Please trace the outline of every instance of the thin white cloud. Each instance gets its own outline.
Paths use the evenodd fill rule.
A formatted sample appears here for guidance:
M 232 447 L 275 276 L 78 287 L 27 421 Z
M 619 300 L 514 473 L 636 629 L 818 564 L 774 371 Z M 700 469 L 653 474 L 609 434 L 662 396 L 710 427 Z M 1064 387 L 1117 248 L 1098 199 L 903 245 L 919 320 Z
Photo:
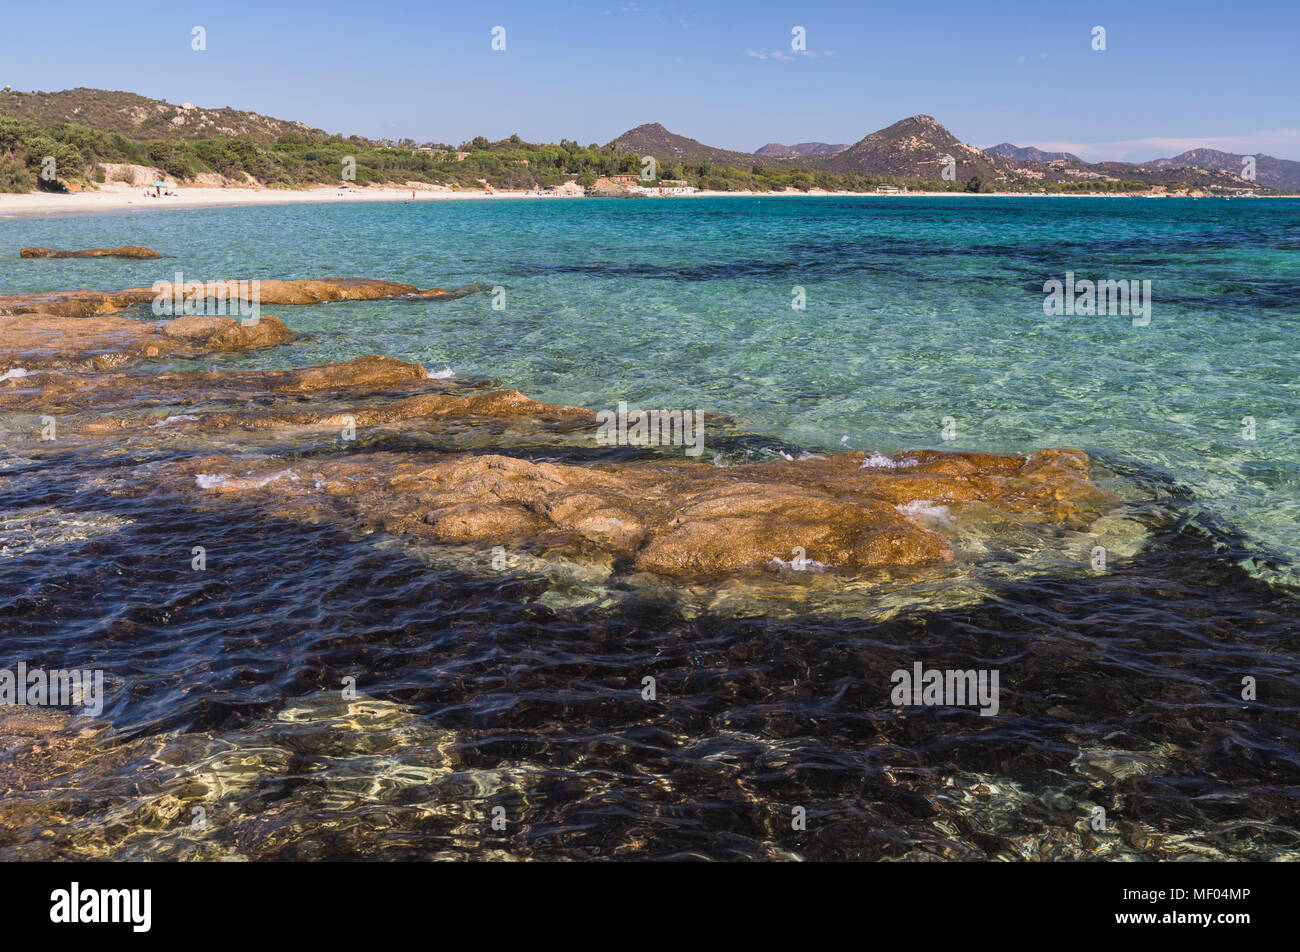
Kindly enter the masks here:
M 819 52 L 814 50 L 796 51 L 788 51 L 779 49 L 771 51 L 758 51 L 747 48 L 744 52 L 746 56 L 764 60 L 768 59 L 792 61 L 800 57 L 809 58 L 817 58 L 821 56 L 835 56 L 834 51 L 824 50 Z

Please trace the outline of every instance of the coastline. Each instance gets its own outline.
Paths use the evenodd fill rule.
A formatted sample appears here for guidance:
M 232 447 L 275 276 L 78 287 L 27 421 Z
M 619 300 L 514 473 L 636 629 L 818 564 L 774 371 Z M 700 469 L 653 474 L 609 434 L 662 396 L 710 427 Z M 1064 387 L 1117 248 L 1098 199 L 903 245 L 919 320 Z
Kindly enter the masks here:
M 403 187 L 350 188 L 344 192 L 333 186 L 320 186 L 302 189 L 268 189 L 201 187 L 184 187 L 178 195 L 159 198 L 146 197 L 141 187 L 105 186 L 98 191 L 63 194 L 40 192 L 0 195 L 0 219 L 18 219 L 39 217 L 198 208 L 358 201 L 410 201 L 412 189 Z M 472 191 L 454 192 L 416 189 L 417 201 L 439 201 L 478 198 L 508 198 L 533 197 L 533 193 Z
M 626 750 L 652 750 L 646 783 L 746 814 L 749 778 L 789 750 L 832 766 L 809 802 L 832 803 L 862 761 L 843 739 L 871 735 L 922 769 L 907 795 L 933 798 L 951 855 L 1109 860 L 1204 858 L 1279 859 L 1275 840 L 1243 837 L 1221 846 L 1216 816 L 1160 795 L 1125 835 L 1078 846 L 1059 809 L 966 835 L 969 808 L 1003 819 L 1023 801 L 991 792 L 954 807 L 950 785 L 1003 784 L 1088 805 L 1132 793 L 1136 769 L 1268 800 L 1273 778 L 1231 761 L 1191 768 L 1159 743 L 1194 752 L 1223 710 L 1185 689 L 1235 669 L 1281 671 L 1277 684 L 1300 684 L 1287 644 L 1295 605 L 1235 566 L 1248 552 L 1214 496 L 1170 493 L 1185 477 L 1170 457 L 1119 482 L 1045 429 L 1097 432 L 1042 413 L 1005 429 L 1020 445 L 995 447 L 992 426 L 970 429 L 982 452 L 833 445 L 839 428 L 805 455 L 796 427 L 771 432 L 721 390 L 673 382 L 680 407 L 703 404 L 692 430 L 723 465 L 687 456 L 685 429 L 600 434 L 600 414 L 630 383 L 599 381 L 610 353 L 584 331 L 588 301 L 661 315 L 652 298 L 676 290 L 676 311 L 708 314 L 694 340 L 682 326 L 656 374 L 755 302 L 706 311 L 711 286 L 684 270 L 669 285 L 636 268 L 631 305 L 599 267 L 612 243 L 601 217 L 623 221 L 624 262 L 685 260 L 697 238 L 681 226 L 721 205 L 736 220 L 767 214 L 793 246 L 841 248 L 834 265 L 862 273 L 848 307 L 906 322 L 893 337 L 881 321 L 812 354 L 823 362 L 881 346 L 871 365 L 850 367 L 841 393 L 872 388 L 887 414 L 918 393 L 923 414 L 956 405 L 964 422 L 1020 392 L 1038 408 L 1111 366 L 1083 348 L 1079 376 L 1054 380 L 1041 404 L 1025 384 L 1059 348 L 1064 329 L 1043 345 L 986 315 L 1014 314 L 1025 285 L 1005 279 L 1007 234 L 958 230 L 953 221 L 996 209 L 923 201 L 894 216 L 880 201 L 816 204 L 705 203 L 637 215 L 612 202 L 534 210 L 548 230 L 560 222 L 577 247 L 552 262 L 577 276 L 531 307 L 523 276 L 513 310 L 492 319 L 487 290 L 446 308 L 460 281 L 403 263 L 405 286 L 364 276 L 263 282 L 259 324 L 208 313 L 138 320 L 154 289 L 78 290 L 80 267 L 54 268 L 38 288 L 0 298 L 0 413 L 12 510 L 1 541 L 12 590 L 9 625 L 47 651 L 37 661 L 105 673 L 92 698 L 103 728 L 63 709 L 0 708 L 0 732 L 9 736 L 8 859 L 261 860 L 411 856 L 412 846 L 480 821 L 494 800 L 459 806 L 467 782 L 528 808 L 517 821 L 555 829 L 572 805 L 535 794 L 554 779 L 592 794 L 590 842 L 630 858 L 673 858 L 708 833 L 670 828 L 656 841 L 608 816 L 604 777 L 626 769 Z M 284 258 L 231 229 L 190 227 L 184 217 L 127 223 L 191 235 L 190 255 L 220 263 L 228 278 L 308 267 L 358 275 L 329 221 L 308 230 Z M 893 673 L 914 671 L 998 672 L 1001 685 L 939 722 L 937 743 L 893 695 Z M 537 368 L 504 359 L 510 347 L 546 349 L 520 331 L 559 300 L 575 315 L 536 322 L 552 340 L 582 340 L 563 352 L 562 373 L 601 382 L 547 395 Z M 710 379 L 756 379 L 755 400 L 799 391 L 798 377 L 760 379 L 807 344 L 748 331 L 771 365 L 709 364 Z M 992 776 L 983 759 L 944 772 L 949 749 L 979 743 L 996 715 L 1024 726 L 1025 753 Z M 1182 216 L 1191 206 L 1091 205 L 1108 219 L 1069 254 L 1090 261 L 1117 247 L 1142 216 Z M 918 332 L 1008 357 L 971 375 L 915 355 Z M 886 852 L 873 839 L 808 838 L 807 859 L 925 860 L 924 850 Z M 752 725 L 853 704 L 863 712 L 828 727 L 816 720 L 755 755 Z M 472 280 L 514 279 L 517 237 L 476 247 Z M 1242 741 L 1270 753 L 1295 699 L 1262 702 Z M 465 858 L 557 858 L 553 845 L 464 839 Z M 561 739 L 584 758 L 573 766 L 525 753 L 501 766 L 499 738 L 506 730 L 537 751 Z M 937 814 L 900 811 L 886 831 L 892 843 L 928 843 Z M 40 225 L 50 243 L 73 248 L 114 225 L 68 219 Z M 1127 722 L 1135 693 L 1151 700 L 1120 747 L 1066 732 Z M 1111 637 L 1107 663 L 1133 675 L 1121 690 L 1095 691 L 1096 653 L 1078 645 Z M 1208 205 L 1203 226 L 1166 254 L 1191 259 L 1231 211 Z M 901 218 L 933 220 L 883 262 L 874 248 Z M 363 243 L 370 260 L 393 256 L 422 225 L 395 213 L 392 243 Z M 1070 208 L 1024 203 L 1006 227 L 1069 220 Z M 1282 314 L 1267 270 L 1256 297 L 1224 305 Z M 1188 408 L 1174 382 L 1184 366 L 1161 365 L 1160 406 Z M 1263 206 L 1243 213 L 1283 220 L 1276 231 L 1248 229 L 1260 245 L 1285 234 L 1292 213 Z M 953 284 L 954 254 L 972 248 L 982 281 Z M 343 814 L 362 820 L 321 846 L 316 818 Z M 1129 445 L 1148 435 L 1111 411 L 1103 423 Z M 1237 393 L 1262 419 L 1285 417 L 1256 390 Z M 660 707 L 641 708 L 643 676 L 667 689 Z M 201 837 L 183 818 L 200 807 L 219 820 Z M 637 345 L 627 323 L 609 332 L 613 353 Z M 1250 638 L 1224 638 L 1224 619 L 1251 619 Z M 751 769 L 718 781 L 718 751 Z M 127 816 L 149 819 L 117 839 L 99 835 Z M 675 753 L 645 742 L 665 729 L 684 739 Z M 966 405 L 951 398 L 978 377 L 989 386 Z M 318 343 L 298 350 L 295 311 Z M 330 688 L 357 671 L 356 699 Z M 899 274 L 900 297 L 885 295 L 883 271 Z M 875 386 L 906 366 L 909 387 Z M 781 307 L 772 324 L 808 332 Z M 1269 367 L 1280 360 L 1258 342 L 1252 358 Z M 935 264 L 917 281 L 915 246 Z M 141 762 L 161 764 L 140 794 Z M 1051 250 L 1030 227 L 1028 255 Z M 1009 646 L 990 671 L 989 644 Z M 807 670 L 821 680 L 792 694 Z M 917 287 L 920 308 L 897 307 Z M 933 662 L 916 645 L 941 645 Z M 804 270 L 823 289 L 827 271 Z M 268 817 L 288 832 L 267 837 Z
M 411 202 L 412 188 L 389 185 L 341 190 L 333 185 L 299 189 L 185 187 L 178 195 L 147 199 L 139 187 L 107 185 L 96 191 L 64 194 L 42 192 L 0 194 L 0 220 L 147 211 L 330 202 Z M 1116 198 L 1179 197 L 1146 194 L 989 192 L 985 193 L 947 192 L 910 192 L 905 194 L 879 195 L 867 192 L 813 190 L 806 192 L 767 192 L 702 190 L 688 195 L 662 196 L 669 199 L 732 197 L 778 198 L 855 197 L 899 199 L 916 198 Z M 533 191 L 477 190 L 451 191 L 426 187 L 414 189 L 416 202 L 476 200 L 536 199 L 557 200 L 584 198 L 580 195 L 542 196 Z M 1298 196 L 1278 195 L 1258 198 L 1293 199 Z

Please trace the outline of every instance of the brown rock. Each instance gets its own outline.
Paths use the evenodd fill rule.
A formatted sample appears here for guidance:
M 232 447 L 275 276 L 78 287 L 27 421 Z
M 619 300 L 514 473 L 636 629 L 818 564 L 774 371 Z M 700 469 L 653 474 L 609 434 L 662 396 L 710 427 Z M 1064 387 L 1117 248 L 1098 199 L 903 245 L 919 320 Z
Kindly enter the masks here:
M 377 391 L 399 395 L 412 389 L 446 389 L 460 386 L 456 381 L 426 379 L 423 367 L 390 358 L 368 356 L 351 361 L 288 371 L 197 372 L 169 373 L 85 372 L 93 367 L 74 354 L 50 356 L 54 364 L 33 360 L 33 352 L 4 351 L 6 325 L 31 319 L 0 319 L 0 362 L 27 368 L 59 366 L 72 369 L 45 369 L 40 373 L 0 383 L 0 408 L 43 407 L 70 409 L 93 407 L 105 413 L 119 407 L 143 408 L 151 404 L 172 405 L 238 399 L 274 406 L 286 396 Z M 238 414 L 208 414 L 202 419 L 205 427 L 232 426 L 266 419 L 267 425 L 324 422 L 331 414 L 297 412 L 249 411 Z M 215 339 L 177 337 L 154 343 L 143 342 L 144 356 L 157 356 L 177 346 L 194 356 L 214 349 Z M 113 418 L 85 423 L 88 428 L 119 430 L 147 422 Z M 126 318 L 79 318 L 70 322 L 74 330 L 94 328 L 97 322 L 110 322 L 113 328 Z M 128 321 L 131 330 L 150 325 Z M 50 341 L 44 332 L 35 337 L 37 341 Z
M 234 351 L 256 349 L 286 342 L 296 336 L 276 317 L 268 315 L 259 318 L 256 322 L 247 323 L 228 317 L 184 316 L 168 322 L 162 326 L 162 333 L 168 337 L 194 342 L 201 342 L 206 349 L 214 351 Z
M 75 251 L 69 251 L 35 247 L 25 247 L 20 250 L 20 258 L 83 258 L 118 257 L 140 259 L 150 259 L 162 257 L 159 253 L 142 246 L 123 246 L 118 248 L 108 249 L 91 249 Z
M 26 294 L 0 295 L 0 316 L 39 312 L 71 317 L 113 313 L 143 304 L 149 304 L 158 298 L 174 301 L 177 296 L 182 302 L 196 298 L 233 302 L 248 301 L 255 291 L 260 305 L 298 305 L 340 300 L 364 300 L 405 296 L 435 299 L 457 298 L 482 290 L 483 285 L 473 285 L 450 291 L 436 289 L 421 291 L 414 286 L 379 280 L 344 278 L 329 278 L 292 281 L 218 281 L 187 283 L 176 294 L 171 281 L 159 281 L 154 287 L 128 289 L 112 292 L 82 290 Z
M 352 361 L 315 366 L 292 372 L 291 378 L 278 388 L 287 393 L 304 393 L 335 389 L 369 386 L 378 388 L 425 379 L 426 375 L 423 366 L 386 357 L 366 356 Z
M 544 521 L 532 513 L 518 509 L 470 502 L 453 504 L 430 512 L 424 518 L 424 522 L 431 526 L 436 537 L 449 542 L 471 542 L 486 539 L 519 539 L 538 534 L 546 527 Z
M 184 318 L 172 323 L 171 334 L 151 323 L 112 315 L 101 315 L 72 318 L 53 314 L 27 313 L 12 317 L 0 317 L 0 365 L 30 369 L 113 370 L 143 359 L 167 355 L 194 357 L 217 351 L 253 349 L 281 343 L 296 336 L 275 317 L 263 317 L 257 325 L 244 327 L 232 318 Z
M 161 374 L 127 373 L 117 369 L 145 357 L 187 357 L 280 344 L 293 334 L 274 316 L 247 326 L 230 317 L 184 316 L 160 325 L 116 315 L 87 313 L 84 317 L 32 312 L 0 319 L 0 367 L 42 370 L 0 381 L 0 408 L 94 408 L 76 420 L 76 433 L 97 451 L 173 439 L 201 440 L 219 429 L 224 447 L 244 431 L 259 446 L 295 441 L 306 427 L 313 452 L 293 455 L 293 461 L 235 450 L 201 460 L 183 455 L 166 471 L 175 490 L 254 503 L 276 517 L 335 521 L 452 543 L 560 554 L 678 579 L 713 579 L 763 571 L 796 551 L 841 575 L 919 573 L 951 558 L 961 536 L 928 512 L 941 505 L 960 518 L 966 508 L 1024 514 L 1020 524 L 1084 530 L 1113 500 L 1090 480 L 1090 460 L 1080 450 L 1052 449 L 1025 456 L 916 450 L 885 461 L 850 452 L 726 468 L 667 456 L 620 463 L 535 463 L 502 453 L 502 445 L 594 445 L 596 416 L 589 410 L 543 404 L 512 390 L 481 392 L 452 381 L 430 380 L 419 365 L 376 356 L 295 371 Z M 437 435 L 414 452 L 382 452 L 377 440 L 363 452 L 319 431 L 354 425 Z M 273 293 L 293 302 L 330 299 L 328 294 L 388 295 L 395 287 L 384 282 L 273 282 Z M 104 304 L 93 292 L 72 292 L 57 299 L 67 307 Z M 237 409 L 189 413 L 182 408 L 219 401 Z M 166 407 L 168 417 L 149 416 L 149 406 Z M 151 470 L 146 491 L 158 489 Z
M 462 455 L 422 465 L 396 454 L 376 454 L 332 461 L 313 459 L 310 480 L 253 472 L 230 457 L 190 464 L 194 473 L 228 473 L 218 490 L 224 495 L 262 493 L 274 514 L 320 518 L 324 506 L 338 518 L 460 544 L 503 545 L 579 555 L 597 553 L 629 560 L 638 569 L 676 578 L 706 579 L 761 571 L 798 548 L 833 571 L 854 575 L 877 570 L 918 569 L 953 557 L 948 538 L 898 508 L 920 498 L 958 510 L 969 501 L 1082 528 L 1111 500 L 1086 478 L 1086 456 L 1076 451 L 1049 451 L 1029 457 L 923 451 L 903 456 L 928 472 L 917 475 L 904 467 L 864 470 L 862 453 L 840 454 L 793 463 L 780 462 L 728 468 L 685 462 L 580 465 L 537 463 L 501 455 Z
M 194 315 L 178 317 L 165 323 L 161 326 L 162 332 L 169 337 L 185 340 L 205 340 L 212 336 L 232 318 L 201 316 Z

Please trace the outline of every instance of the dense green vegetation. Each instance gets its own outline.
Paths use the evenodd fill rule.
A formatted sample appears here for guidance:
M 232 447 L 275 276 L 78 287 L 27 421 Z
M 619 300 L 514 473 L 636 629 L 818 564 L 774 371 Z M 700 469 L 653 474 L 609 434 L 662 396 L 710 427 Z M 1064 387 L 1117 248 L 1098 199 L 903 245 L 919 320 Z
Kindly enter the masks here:
M 456 148 L 443 144 L 429 144 L 420 152 L 411 140 L 375 142 L 358 137 L 344 137 L 282 123 L 271 137 L 264 132 L 200 139 L 127 137 L 119 132 L 61 121 L 44 123 L 0 116 L 0 192 L 26 192 L 37 188 L 92 187 L 111 178 L 104 165 L 129 164 L 156 167 L 180 184 L 193 183 L 198 176 L 209 172 L 243 184 L 246 175 L 269 187 L 290 187 L 351 181 L 357 184 L 419 182 L 457 187 L 519 189 L 558 185 L 571 180 L 588 187 L 600 176 L 640 172 L 641 157 L 612 145 L 582 145 L 566 139 L 557 144 L 531 144 L 515 136 L 495 142 L 479 137 Z M 893 177 L 799 169 L 754 162 L 744 169 L 704 161 L 659 165 L 660 179 L 679 179 L 700 188 L 724 191 L 810 190 L 872 191 L 881 184 L 926 191 L 993 191 L 994 187 L 977 176 L 963 182 L 911 181 Z M 1023 185 L 1015 190 L 1059 192 L 1128 192 L 1150 187 L 1135 181 L 1074 181 Z M 40 178 L 48 156 L 54 159 L 55 181 Z
M 272 144 L 282 135 L 308 131 L 304 124 L 226 107 L 213 109 L 195 107 L 191 104 L 177 105 L 127 92 L 83 88 L 53 92 L 33 92 L 11 91 L 0 96 L 0 114 L 40 127 L 59 122 L 74 122 L 109 133 L 117 133 L 132 139 L 160 139 L 170 141 L 192 141 L 228 135 L 246 136 L 264 145 Z
M 0 116 L 0 190 L 25 191 L 44 185 L 38 178 L 45 156 L 53 156 L 59 181 L 80 185 L 106 180 L 101 165 L 125 163 L 157 167 L 182 184 L 204 173 L 215 173 L 240 182 L 246 174 L 266 185 L 287 187 L 343 181 L 346 170 L 356 184 L 415 181 L 469 187 L 529 188 L 562 184 L 571 179 L 588 186 L 601 176 L 640 172 L 641 158 L 612 146 L 582 145 L 566 139 L 557 144 L 531 144 L 515 136 L 494 143 L 480 137 L 459 147 L 431 145 L 435 152 L 417 152 L 411 142 L 384 144 L 311 132 L 286 133 L 269 146 L 244 135 L 195 141 L 139 140 L 64 121 L 40 126 Z M 725 190 L 796 188 L 867 190 L 886 180 L 867 176 L 777 169 L 755 163 L 749 170 L 700 164 L 662 165 L 658 170 L 660 179 L 683 179 L 698 187 Z

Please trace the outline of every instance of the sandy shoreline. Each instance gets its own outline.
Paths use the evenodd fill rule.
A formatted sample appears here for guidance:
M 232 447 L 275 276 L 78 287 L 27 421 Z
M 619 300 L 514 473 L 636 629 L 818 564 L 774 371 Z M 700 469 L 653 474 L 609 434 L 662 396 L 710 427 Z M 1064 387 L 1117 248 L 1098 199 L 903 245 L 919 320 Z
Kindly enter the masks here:
M 331 186 L 302 189 L 258 189 L 203 187 L 181 187 L 175 196 L 146 197 L 143 188 L 105 185 L 98 191 L 67 194 L 37 192 L 0 195 L 0 219 L 32 218 L 38 217 L 232 206 L 268 205 L 324 202 L 375 201 L 408 202 L 412 200 L 412 189 L 385 187 L 341 190 Z M 416 190 L 416 201 L 440 201 L 479 198 L 514 198 L 533 197 L 533 193 L 472 190 L 456 191 Z
M 146 197 L 142 187 L 104 185 L 99 191 L 67 194 L 36 192 L 24 194 L 0 194 L 0 219 L 19 219 L 175 209 L 330 202 L 414 202 L 544 198 L 550 201 L 579 198 L 584 196 L 541 196 L 532 191 L 476 190 L 451 191 L 428 189 L 412 189 L 404 187 L 384 186 L 342 190 L 332 186 L 297 189 L 256 189 L 201 187 L 182 187 L 176 196 Z M 1076 194 L 924 192 L 890 195 L 856 192 L 724 192 L 703 190 L 694 194 L 669 198 L 750 197 L 773 198 L 834 197 L 864 197 L 900 199 L 921 197 L 974 198 L 1018 197 L 1025 198 L 1132 198 L 1153 197 L 1142 194 Z M 1295 196 L 1263 196 L 1282 198 Z

